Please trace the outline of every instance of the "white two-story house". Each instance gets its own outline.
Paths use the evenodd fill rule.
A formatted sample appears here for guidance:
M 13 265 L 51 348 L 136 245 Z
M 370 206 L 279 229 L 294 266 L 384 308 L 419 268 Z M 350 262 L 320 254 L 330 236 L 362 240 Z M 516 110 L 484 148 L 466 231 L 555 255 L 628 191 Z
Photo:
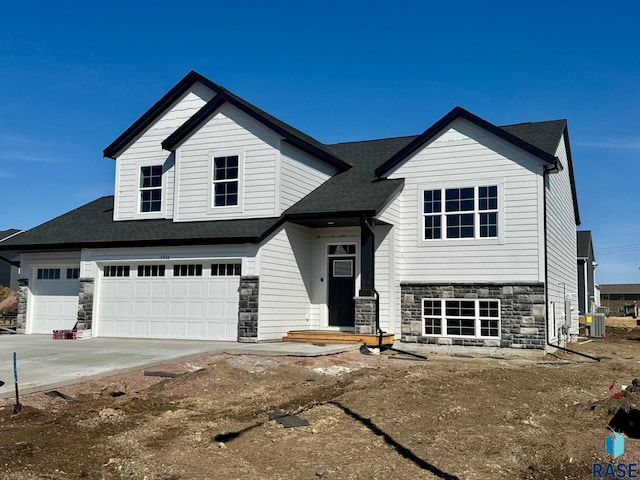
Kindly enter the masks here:
M 290 330 L 342 330 L 363 333 L 391 332 L 399 341 L 449 345 L 542 349 L 577 331 L 576 289 L 576 226 L 579 220 L 567 126 L 563 119 L 498 127 L 457 106 L 420 135 L 326 145 L 277 119 L 195 72 L 191 72 L 104 150 L 104 155 L 116 162 L 115 195 L 103 197 L 1 243 L 0 250 L 20 253 L 19 330 L 26 333 L 50 333 L 55 329 L 90 329 L 93 336 L 257 341 L 280 339 Z

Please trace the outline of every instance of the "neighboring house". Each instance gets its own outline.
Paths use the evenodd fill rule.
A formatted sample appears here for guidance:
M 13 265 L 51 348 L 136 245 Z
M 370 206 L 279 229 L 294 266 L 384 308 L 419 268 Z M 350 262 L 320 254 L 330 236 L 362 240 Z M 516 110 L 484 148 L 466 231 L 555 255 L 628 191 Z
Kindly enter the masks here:
M 19 260 L 19 255 L 15 254 L 4 254 L 0 253 L 0 286 L 8 287 L 14 290 L 18 290 Z M 14 229 L 8 229 L 10 230 L 0 231 L 0 242 L 10 238 L 20 232 L 20 230 Z
M 281 339 L 289 330 L 330 329 L 376 334 L 377 326 L 408 343 L 543 349 L 548 341 L 556 343 L 568 328 L 577 333 L 576 228 L 579 219 L 566 120 L 557 120 L 498 127 L 457 106 L 420 135 L 325 145 L 268 114 L 195 72 L 191 72 L 106 148 L 103 155 L 116 161 L 115 196 L 103 197 L 13 238 L 0 249 L 21 252 L 22 271 L 20 293 L 25 313 L 19 317 L 19 328 L 27 333 L 48 333 L 57 328 L 91 328 L 94 336 L 170 338 L 254 341 Z
M 600 284 L 601 298 L 601 305 L 609 308 L 609 314 L 614 316 L 621 315 L 630 315 L 637 316 L 638 303 L 640 305 L 640 284 Z
M 580 316 L 589 313 L 594 313 L 600 304 L 597 285 L 595 283 L 595 269 L 597 265 L 592 240 L 592 236 L 590 231 L 577 231 L 577 265 L 578 287 L 578 307 Z

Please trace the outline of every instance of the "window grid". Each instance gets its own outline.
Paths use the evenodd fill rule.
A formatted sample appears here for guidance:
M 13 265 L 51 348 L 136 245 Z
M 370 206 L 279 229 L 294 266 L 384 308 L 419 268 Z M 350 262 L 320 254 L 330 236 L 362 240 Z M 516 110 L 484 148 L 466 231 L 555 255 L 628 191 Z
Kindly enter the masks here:
M 460 299 L 422 299 L 423 335 L 430 336 L 446 336 L 472 338 L 500 338 L 500 300 L 482 300 L 476 299 L 472 300 Z
M 165 265 L 138 265 L 138 277 L 165 277 Z
M 130 265 L 109 265 L 104 267 L 104 277 L 130 277 Z
M 37 271 L 37 279 L 42 280 L 55 280 L 60 279 L 60 268 L 39 268 Z
M 423 191 L 423 240 L 478 238 L 498 238 L 498 187 L 494 185 L 486 186 L 429 190 Z
M 173 266 L 173 277 L 190 276 L 202 276 L 203 266 L 202 264 L 178 264 Z
M 78 279 L 79 277 L 79 268 L 67 268 L 66 271 L 66 278 L 69 279 Z
M 211 266 L 211 276 L 241 276 L 241 263 L 212 263 Z
M 144 213 L 151 212 L 161 211 L 162 181 L 162 165 L 155 165 L 153 166 L 142 166 L 140 172 L 140 211 Z
M 235 206 L 238 205 L 239 182 L 239 159 L 238 155 L 214 157 L 213 162 L 213 207 Z

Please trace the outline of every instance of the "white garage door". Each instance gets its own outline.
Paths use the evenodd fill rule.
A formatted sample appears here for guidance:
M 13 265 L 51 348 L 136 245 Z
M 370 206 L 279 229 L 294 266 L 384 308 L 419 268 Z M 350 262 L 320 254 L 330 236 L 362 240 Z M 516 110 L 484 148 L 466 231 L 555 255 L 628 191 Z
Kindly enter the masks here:
M 214 263 L 146 265 L 104 265 L 100 288 L 99 319 L 96 327 L 98 336 L 149 338 L 237 340 L 240 262 L 222 263 Z
M 30 307 L 30 319 L 31 323 L 28 333 L 51 334 L 53 330 L 71 329 L 76 325 L 78 309 L 79 278 L 79 268 L 71 266 L 37 268 L 35 277 L 32 281 L 31 289 L 32 295 L 32 303 Z

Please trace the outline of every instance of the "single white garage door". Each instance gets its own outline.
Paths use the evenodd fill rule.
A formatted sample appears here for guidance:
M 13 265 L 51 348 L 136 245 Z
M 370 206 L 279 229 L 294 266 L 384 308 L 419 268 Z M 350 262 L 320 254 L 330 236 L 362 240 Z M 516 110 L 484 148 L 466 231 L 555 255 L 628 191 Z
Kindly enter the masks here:
M 38 334 L 51 334 L 53 330 L 71 329 L 76 325 L 78 310 L 79 278 L 79 268 L 72 266 L 37 268 L 35 278 L 31 281 L 32 302 L 30 306 L 30 320 L 31 324 L 27 332 Z
M 238 261 L 229 263 L 150 264 L 142 265 L 104 265 L 101 281 L 97 331 L 98 336 L 121 337 L 183 339 L 237 340 L 240 266 Z

